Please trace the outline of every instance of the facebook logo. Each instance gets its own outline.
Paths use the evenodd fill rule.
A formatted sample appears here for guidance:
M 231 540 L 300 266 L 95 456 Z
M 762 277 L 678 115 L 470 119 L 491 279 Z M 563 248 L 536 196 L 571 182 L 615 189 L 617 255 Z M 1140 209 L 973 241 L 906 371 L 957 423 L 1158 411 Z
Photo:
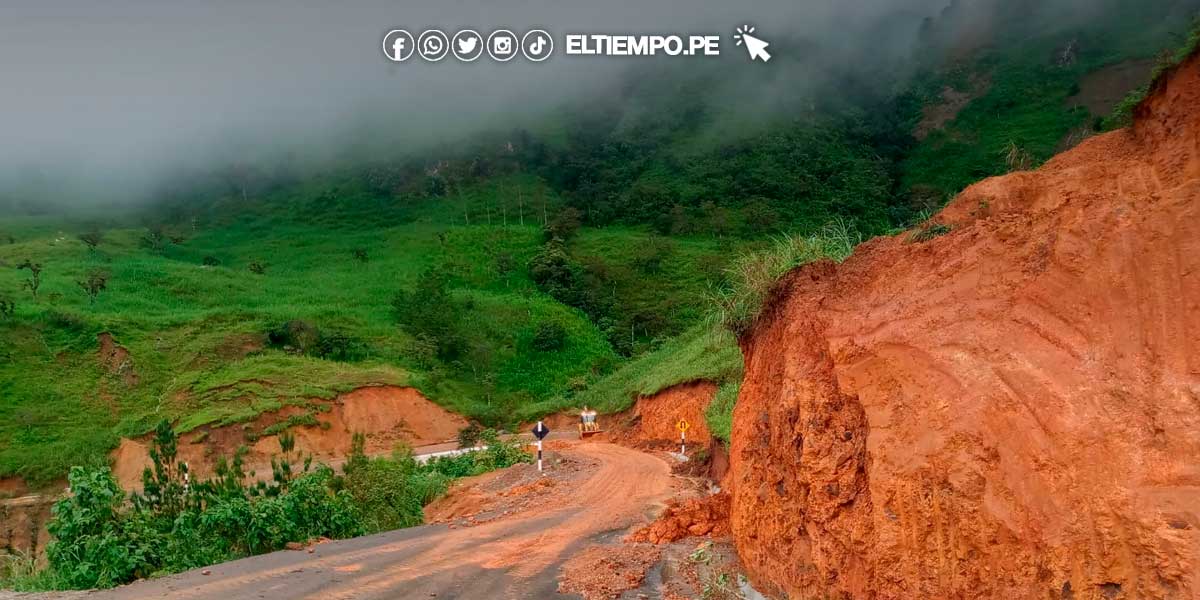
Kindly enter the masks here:
M 387 33 L 383 40 L 383 52 L 388 59 L 394 62 L 401 62 L 406 60 L 411 57 L 415 48 L 415 43 L 411 34 L 404 30 L 392 30 Z

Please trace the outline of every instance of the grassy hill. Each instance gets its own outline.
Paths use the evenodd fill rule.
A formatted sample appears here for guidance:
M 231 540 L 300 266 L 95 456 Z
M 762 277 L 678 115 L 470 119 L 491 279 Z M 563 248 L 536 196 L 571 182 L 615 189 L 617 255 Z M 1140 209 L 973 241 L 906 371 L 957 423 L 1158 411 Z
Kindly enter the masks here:
M 48 217 L 4 219 L 0 228 L 15 241 L 0 245 L 0 296 L 16 303 L 13 315 L 0 319 L 0 475 L 20 475 L 36 486 L 61 476 L 70 465 L 99 461 L 120 437 L 146 433 L 163 416 L 185 431 L 202 425 L 235 423 L 286 405 L 310 406 L 310 401 L 371 383 L 414 385 L 445 406 L 490 424 L 511 425 L 515 408 L 538 403 L 585 386 L 621 361 L 601 330 L 583 312 L 552 299 L 531 280 L 526 265 L 544 244 L 540 224 L 455 224 L 459 206 L 449 202 L 401 225 L 363 221 L 307 222 L 289 215 L 243 214 L 211 226 L 176 226 L 155 242 L 150 229 L 121 224 L 105 227 Z M 668 314 L 666 327 L 697 320 L 712 273 L 720 274 L 725 245 L 711 238 L 668 238 L 637 229 L 608 228 L 581 230 L 569 245 L 582 259 L 611 271 L 612 294 L 634 312 Z M 439 360 L 397 321 L 394 297 L 432 269 L 444 274 L 467 350 L 453 360 Z M 128 365 L 103 365 L 98 336 L 106 332 L 129 353 Z M 534 347 L 539 325 L 558 325 L 563 338 L 548 351 Z M 27 259 L 43 266 L 37 297 L 21 286 L 31 272 L 15 268 Z M 108 280 L 93 302 L 78 283 L 97 271 Z M 76 236 L 97 228 L 104 237 L 93 251 Z M 656 264 L 648 268 L 642 248 L 658 247 Z M 473 190 L 467 200 L 482 201 L 484 190 Z M 318 337 L 310 348 L 296 337 Z

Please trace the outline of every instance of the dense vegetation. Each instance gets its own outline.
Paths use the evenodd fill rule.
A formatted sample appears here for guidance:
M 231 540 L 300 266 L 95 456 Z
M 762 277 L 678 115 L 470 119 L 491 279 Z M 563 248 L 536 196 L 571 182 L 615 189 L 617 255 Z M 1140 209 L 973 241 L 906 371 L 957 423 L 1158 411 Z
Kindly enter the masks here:
M 531 460 L 518 444 L 500 441 L 493 431 L 482 432 L 483 449 L 418 464 L 407 449 L 397 449 L 391 457 L 367 457 L 364 452 L 364 437 L 357 435 L 340 475 L 326 465 L 316 465 L 296 451 L 293 438 L 286 432 L 279 436 L 281 454 L 272 460 L 271 479 L 255 479 L 244 471 L 240 451 L 229 460 L 221 459 L 212 480 L 190 480 L 186 463 L 176 460 L 178 436 L 165 420 L 157 426 L 150 453 L 154 465 L 143 473 L 143 490 L 127 495 L 107 468 L 72 467 L 69 478 L 71 494 L 56 502 L 48 529 L 54 538 L 47 548 L 48 567 L 41 569 L 31 560 L 9 564 L 8 585 L 20 589 L 68 589 L 112 587 L 139 578 L 168 574 L 254 554 L 283 549 L 288 543 L 302 543 L 322 538 L 342 538 L 422 524 L 424 506 L 442 494 L 453 478 L 477 474 Z

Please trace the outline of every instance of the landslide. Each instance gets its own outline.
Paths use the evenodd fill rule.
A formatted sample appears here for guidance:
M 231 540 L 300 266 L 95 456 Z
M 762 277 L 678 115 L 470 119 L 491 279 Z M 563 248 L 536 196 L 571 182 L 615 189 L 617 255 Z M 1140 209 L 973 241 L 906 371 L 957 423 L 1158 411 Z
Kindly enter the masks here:
M 459 430 L 469 425 L 466 419 L 431 402 L 414 388 L 381 385 L 362 387 L 340 395 L 313 419 L 320 425 L 299 425 L 288 428 L 294 436 L 296 450 L 321 462 L 343 458 L 350 450 L 354 433 L 365 435 L 365 450 L 369 453 L 388 452 L 398 442 L 414 447 L 454 440 Z M 276 435 L 248 435 L 270 430 L 271 426 L 286 425 L 289 418 L 305 415 L 305 411 L 297 407 L 286 407 L 279 411 L 263 414 L 252 423 L 219 427 L 203 427 L 180 436 L 177 460 L 186 462 L 196 477 L 211 477 L 217 459 L 232 457 L 240 445 L 248 447 L 243 459 L 248 469 L 256 469 L 268 474 L 271 457 L 280 453 L 279 442 Z M 113 472 L 124 489 L 140 489 L 143 470 L 151 465 L 149 436 L 145 439 L 123 439 L 117 449 L 112 452 Z
M 741 340 L 747 366 L 733 426 L 731 523 L 739 553 L 755 585 L 801 598 L 1200 598 L 1200 216 L 1200 60 L 1195 53 L 1154 85 L 1130 128 L 1090 139 L 1037 170 L 990 179 L 968 188 L 935 219 L 951 231 L 924 243 L 906 235 L 872 240 L 840 265 L 819 262 L 794 271 L 781 281 L 752 332 Z
M 687 437 L 688 442 L 706 445 L 711 443 L 712 437 L 707 425 L 706 411 L 717 391 L 717 385 L 708 381 L 700 380 L 675 385 L 651 395 L 638 397 L 633 406 L 629 410 L 614 414 L 601 416 L 602 425 L 609 421 L 613 440 L 636 445 L 641 443 L 668 442 L 673 447 L 678 445 L 680 434 L 677 426 L 681 420 L 688 422 Z

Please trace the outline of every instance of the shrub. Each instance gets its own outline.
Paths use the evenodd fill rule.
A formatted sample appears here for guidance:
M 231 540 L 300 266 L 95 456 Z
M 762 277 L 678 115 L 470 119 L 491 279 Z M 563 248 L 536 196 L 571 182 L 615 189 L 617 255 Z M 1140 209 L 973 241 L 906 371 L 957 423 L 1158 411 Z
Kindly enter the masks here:
M 320 341 L 321 334 L 318 328 L 310 322 L 299 319 L 295 319 L 286 322 L 271 330 L 267 334 L 268 344 L 274 347 L 284 349 L 293 349 L 306 354 L 314 352 Z
M 253 273 L 259 275 L 265 275 L 267 267 L 266 263 L 259 261 L 253 261 L 248 265 L 248 269 Z
M 208 267 L 215 267 L 221 264 L 220 260 L 215 257 L 210 255 L 205 255 L 202 260 L 202 265 Z
M 369 260 L 369 256 L 367 250 L 364 248 L 359 247 L 352 250 L 352 257 L 357 261 L 361 263 L 367 263 Z
M 160 252 L 164 250 L 170 241 L 169 237 L 163 228 L 159 227 L 150 227 L 139 240 L 139 245 L 144 248 L 156 252 Z
M 461 357 L 467 350 L 466 340 L 459 331 L 462 308 L 449 291 L 449 280 L 445 273 L 436 269 L 429 269 L 422 273 L 413 289 L 397 291 L 391 302 L 395 318 L 409 334 L 435 347 L 438 358 L 448 361 Z
M 273 462 L 274 481 L 247 485 L 241 465 L 241 453 L 235 454 L 232 462 L 218 461 L 214 479 L 188 482 L 186 465 L 175 462 L 178 438 L 165 420 L 157 426 L 150 453 L 153 465 L 143 473 L 144 490 L 124 503 L 125 495 L 107 468 L 88 470 L 75 466 L 70 475 L 71 495 L 57 502 L 48 528 L 55 538 L 46 550 L 50 570 L 69 587 L 109 587 L 141 577 L 182 570 L 250 554 L 281 549 L 287 544 L 322 536 L 338 538 L 362 534 L 366 531 L 353 498 L 328 466 L 304 472 L 293 478 L 287 458 Z M 293 448 L 281 435 L 281 447 L 287 455 Z
M 570 240 L 578 231 L 582 224 L 582 213 L 577 209 L 573 207 L 567 207 L 560 211 L 546 226 L 544 231 L 547 241 L 556 239 L 564 241 Z
M 103 240 L 103 234 L 97 230 L 92 230 L 79 235 L 78 239 L 84 243 L 91 251 L 95 251 L 98 246 Z
M 457 435 L 458 447 L 461 449 L 472 448 L 478 445 L 483 431 L 482 427 L 476 423 L 470 423 L 469 425 L 459 430 Z
M 17 270 L 28 270 L 31 276 L 26 281 L 22 282 L 22 287 L 29 290 L 36 301 L 41 283 L 41 275 L 43 268 L 42 264 L 33 262 L 27 259 L 17 266 Z
M 103 270 L 95 269 L 90 271 L 85 278 L 76 282 L 79 287 L 83 290 L 88 297 L 89 303 L 94 304 L 99 294 L 107 288 L 107 283 L 109 278 L 109 274 Z
M 562 350 L 565 347 L 567 339 L 567 333 L 564 327 L 560 324 L 556 322 L 543 322 L 538 324 L 532 338 L 532 345 L 535 350 L 542 352 L 549 352 Z
M 50 564 L 67 585 L 78 588 L 111 587 L 131 580 L 140 574 L 149 575 L 145 546 L 141 544 L 130 544 L 129 533 L 125 528 L 129 521 L 122 516 L 122 506 L 125 496 L 108 468 L 86 471 L 81 467 L 73 467 L 68 477 L 71 494 L 54 504 L 48 530 L 55 539 L 47 547 L 47 557 Z
M 14 301 L 5 297 L 0 297 L 0 318 L 9 319 L 15 314 L 16 305 Z

